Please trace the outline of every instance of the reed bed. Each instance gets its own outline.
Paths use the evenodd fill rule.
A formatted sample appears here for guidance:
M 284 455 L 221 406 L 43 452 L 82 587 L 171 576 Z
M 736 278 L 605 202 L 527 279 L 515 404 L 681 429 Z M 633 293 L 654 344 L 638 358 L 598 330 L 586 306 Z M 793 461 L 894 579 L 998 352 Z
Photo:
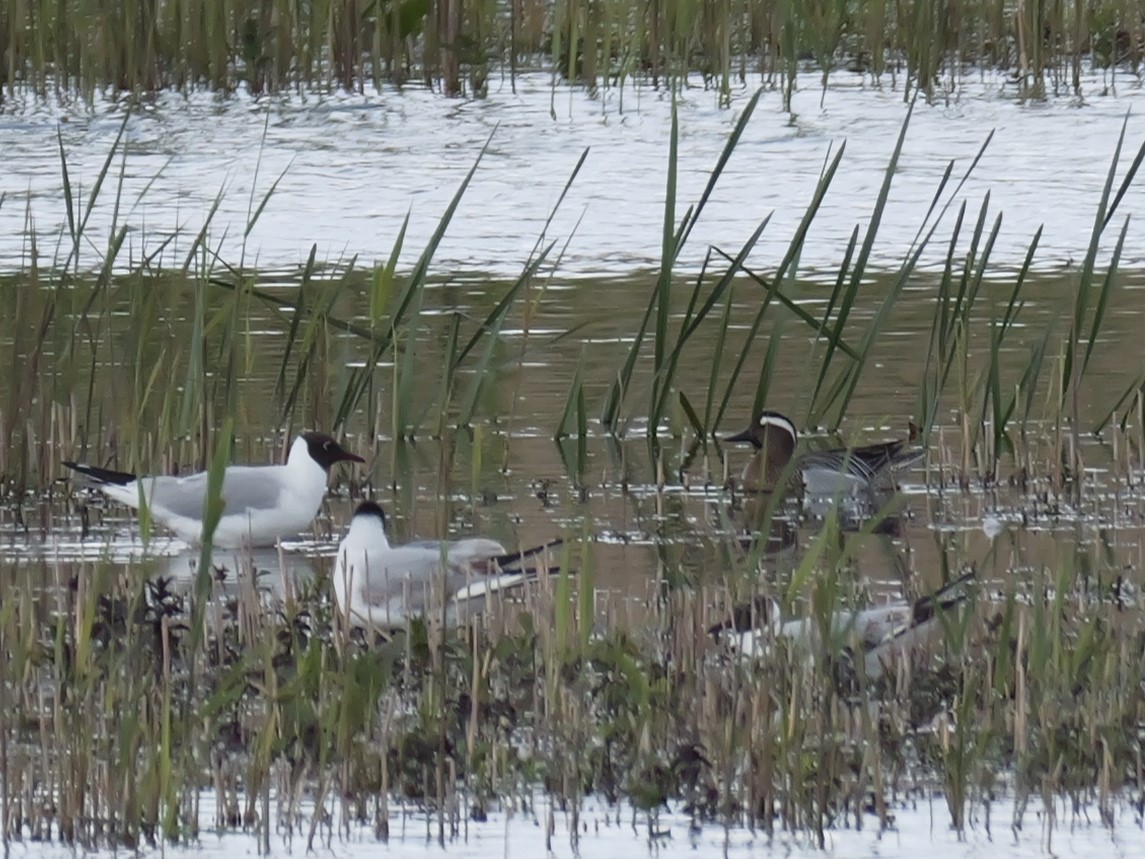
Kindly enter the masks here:
M 488 475 L 508 472 L 511 447 L 553 435 L 567 479 L 536 478 L 528 489 L 544 509 L 560 494 L 620 493 L 636 540 L 655 552 L 654 575 L 636 598 L 609 593 L 592 555 L 600 523 L 567 518 L 562 572 L 473 628 L 446 629 L 432 619 L 385 643 L 350 628 L 333 613 L 326 578 L 281 585 L 251 568 L 216 577 L 204 549 L 190 589 L 175 589 L 144 563 L 0 561 L 0 798 L 5 840 L 49 838 L 86 848 L 192 841 L 199 833 L 203 792 L 214 792 L 218 829 L 304 839 L 308 849 L 365 826 L 383 840 L 405 807 L 426 813 L 431 835 L 443 843 L 491 809 L 541 790 L 575 814 L 589 795 L 633 807 L 653 830 L 663 804 L 686 808 L 698 823 L 815 834 L 843 825 L 889 824 L 898 800 L 939 789 L 956 830 L 1003 788 L 1013 794 L 1015 827 L 1032 797 L 1116 824 L 1120 802 L 1141 803 L 1142 618 L 1121 548 L 1108 537 L 1141 475 L 1143 378 L 1103 401 L 1081 397 L 1114 305 L 1124 228 L 1118 212 L 1145 157 L 1143 146 L 1120 175 L 1118 140 L 1084 259 L 1053 327 L 1025 325 L 1036 234 L 1025 266 L 999 289 L 986 281 L 999 215 L 955 205 L 965 172 L 947 169 L 915 241 L 860 316 L 870 254 L 909 126 L 905 123 L 865 230 L 857 230 L 817 316 L 808 310 L 797 260 L 844 150 L 833 155 L 784 257 L 766 273 L 747 264 L 767 219 L 738 250 L 709 249 L 701 275 L 682 284 L 675 266 L 757 102 L 750 101 L 694 207 L 676 201 L 676 130 L 668 143 L 662 262 L 629 342 L 599 359 L 575 330 L 537 334 L 560 244 L 543 235 L 516 278 L 461 306 L 433 256 L 481 162 L 482 151 L 411 272 L 398 272 L 404 229 L 385 264 L 359 272 L 355 260 L 307 261 L 288 290 L 212 252 L 210 217 L 193 238 L 180 270 L 155 272 L 150 257 L 127 259 L 118 223 L 95 270 L 80 265 L 88 214 L 125 165 L 117 143 L 87 200 L 73 198 L 61 145 L 69 223 L 55 267 L 42 271 L 33 252 L 24 271 L 0 281 L 12 317 L 0 460 L 7 506 L 25 537 L 59 524 L 59 460 L 91 458 L 136 470 L 220 469 L 228 459 L 263 459 L 301 425 L 330 427 L 387 459 L 365 479 L 337 486 L 339 496 L 387 494 L 407 511 L 420 498 L 410 463 L 431 448 L 433 514 L 442 533 L 457 505 L 470 522 L 488 501 Z M 795 363 L 806 382 L 797 420 L 840 434 L 925 247 L 941 240 L 950 248 L 934 293 L 930 351 L 918 362 L 916 422 L 928 450 L 927 503 L 1012 491 L 1023 524 L 1072 523 L 1077 530 L 1053 563 L 1034 563 L 999 543 L 977 558 L 935 520 L 936 569 L 901 571 L 911 596 L 986 560 L 975 600 L 945 622 L 937 645 L 870 678 L 828 644 L 804 654 L 776 640 L 754 661 L 729 654 L 707 630 L 758 594 L 822 623 L 837 609 L 869 600 L 861 547 L 894 540 L 873 525 L 848 534 L 830 517 L 794 561 L 779 561 L 765 539 L 784 511 L 769 504 L 745 535 L 717 433 L 733 412 L 768 403 L 777 368 Z M 525 356 L 574 342 L 574 366 L 544 427 L 517 434 Z M 711 552 L 696 564 L 696 535 L 681 491 L 700 470 Z M 1084 432 L 1103 431 L 1116 463 L 1103 484 L 1086 474 Z M 243 381 L 267 391 L 262 412 L 244 396 Z M 249 228 L 273 202 L 273 185 L 251 209 Z M 98 535 L 100 511 L 89 504 L 80 513 Z M 167 311 L 176 296 L 188 312 L 178 325 Z M 274 328 L 273 351 L 254 332 Z M 732 309 L 750 321 L 733 329 Z
M 448 630 L 430 620 L 386 642 L 347 628 L 332 611 L 326 578 L 282 589 L 253 567 L 213 579 L 210 611 L 194 621 L 186 596 L 143 568 L 98 562 L 7 567 L 0 623 L 5 843 L 46 839 L 86 849 L 194 841 L 201 828 L 255 833 L 264 847 L 285 838 L 315 849 L 366 830 L 385 841 L 395 820 L 415 809 L 428 816 L 427 835 L 445 843 L 495 808 L 529 800 L 537 786 L 574 816 L 589 796 L 631 806 L 650 826 L 665 805 L 687 809 L 698 826 L 749 826 L 767 833 L 808 832 L 822 841 L 829 828 L 891 825 L 897 803 L 941 790 L 953 829 L 962 830 L 972 809 L 997 805 L 1000 792 L 1013 796 L 997 812 L 1019 828 L 1032 798 L 1116 825 L 1119 804 L 1142 794 L 1140 736 L 1145 701 L 1138 670 L 1142 644 L 1140 611 L 1093 587 L 1077 566 L 1038 572 L 1028 585 L 988 581 L 965 611 L 949 616 L 936 647 L 886 664 L 884 674 L 869 679 L 827 646 L 809 655 L 780 641 L 750 661 L 728 652 L 706 629 L 729 615 L 733 600 L 763 592 L 829 612 L 845 603 L 854 579 L 846 561 L 819 553 L 813 580 L 764 583 L 741 567 L 747 591 L 716 585 L 656 592 L 632 602 L 596 598 L 566 573 L 554 575 L 519 601 L 496 605 L 477 626 Z M 198 806 L 204 791 L 214 792 L 216 820 L 204 820 Z
M 938 7 L 924 2 L 846 2 L 842 0 L 651 3 L 514 0 L 510 3 L 404 0 L 370 4 L 354 0 L 321 0 L 304 4 L 275 0 L 175 0 L 106 9 L 87 0 L 33 1 L 0 8 L 1 91 L 9 98 L 94 97 L 96 93 L 242 89 L 254 95 L 318 88 L 355 89 L 420 80 L 448 94 L 485 94 L 494 75 L 513 78 L 518 68 L 544 66 L 557 77 L 592 87 L 622 87 L 630 81 L 677 87 L 693 72 L 726 96 L 734 84 L 762 81 L 782 91 L 788 110 L 797 70 L 807 66 L 821 70 L 825 87 L 829 72 L 842 67 L 903 88 L 908 98 L 916 89 L 935 97 L 956 90 L 963 76 L 996 70 L 1011 76 L 1023 97 L 1078 93 L 1085 68 L 1107 69 L 1106 90 L 1115 86 L 1117 73 L 1137 76 L 1145 47 L 1145 24 L 1138 4 L 1123 2 L 1014 4 L 999 0 L 961 0 Z

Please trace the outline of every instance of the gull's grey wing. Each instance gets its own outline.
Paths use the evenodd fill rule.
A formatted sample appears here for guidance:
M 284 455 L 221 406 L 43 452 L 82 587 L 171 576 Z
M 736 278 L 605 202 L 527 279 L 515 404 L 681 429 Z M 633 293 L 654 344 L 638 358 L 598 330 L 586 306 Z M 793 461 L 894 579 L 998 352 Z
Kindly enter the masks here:
M 222 490 L 224 505 L 223 515 L 240 514 L 246 510 L 261 510 L 276 507 L 283 488 L 274 467 L 253 467 L 233 466 L 225 472 Z M 190 518 L 201 518 L 204 500 L 208 487 L 208 474 L 203 472 L 185 477 L 153 477 L 143 479 L 143 489 L 148 502 L 152 507 L 163 510 L 175 516 Z
M 435 584 L 439 587 L 443 573 L 442 556 L 440 547 L 404 545 L 385 550 L 376 557 L 354 558 L 353 586 L 365 604 L 380 605 L 410 589 L 423 591 Z M 452 579 L 452 569 L 446 578 Z
M 448 563 L 459 566 L 469 563 L 475 565 L 492 558 L 506 554 L 506 550 L 501 543 L 487 538 L 473 537 L 454 541 L 444 540 L 417 540 L 406 543 L 393 549 L 414 549 L 431 551 L 439 554 L 443 552 Z
M 468 567 L 475 571 L 485 571 L 490 560 L 506 554 L 504 546 L 499 542 L 485 538 L 466 538 L 451 544 L 448 551 L 448 562 L 463 571 Z

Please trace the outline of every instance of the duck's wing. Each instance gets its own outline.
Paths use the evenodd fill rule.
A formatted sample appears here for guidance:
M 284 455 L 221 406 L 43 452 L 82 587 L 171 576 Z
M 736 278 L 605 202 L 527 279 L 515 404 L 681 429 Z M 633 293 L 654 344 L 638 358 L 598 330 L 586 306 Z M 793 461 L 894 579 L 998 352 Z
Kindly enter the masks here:
M 807 451 L 799 460 L 803 471 L 814 470 L 839 472 L 865 482 L 873 482 L 889 470 L 905 468 L 918 461 L 926 454 L 923 448 L 908 447 L 907 440 L 896 440 L 857 447 Z

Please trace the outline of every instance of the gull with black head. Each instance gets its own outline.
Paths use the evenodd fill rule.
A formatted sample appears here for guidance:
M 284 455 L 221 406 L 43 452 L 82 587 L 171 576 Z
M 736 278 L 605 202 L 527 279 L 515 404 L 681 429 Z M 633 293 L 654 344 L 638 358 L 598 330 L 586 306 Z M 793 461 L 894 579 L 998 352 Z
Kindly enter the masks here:
M 838 653 L 862 659 L 862 666 L 868 678 L 878 677 L 895 659 L 923 647 L 941 631 L 941 618 L 968 600 L 977 574 L 971 570 L 932 593 L 913 601 L 896 601 L 860 609 L 840 610 L 831 615 L 827 632 L 831 644 Z M 758 597 L 751 602 L 733 607 L 728 619 L 711 627 L 708 632 L 728 648 L 746 658 L 754 658 L 766 655 L 770 642 L 785 639 L 807 654 L 819 650 L 821 639 L 820 624 L 811 618 L 782 619 L 778 604 L 766 597 Z
M 213 535 L 213 544 L 222 548 L 236 548 L 274 546 L 281 538 L 295 535 L 307 528 L 319 510 L 326 491 L 329 469 L 337 463 L 347 461 L 363 463 L 363 458 L 344 449 L 329 435 L 318 432 L 304 432 L 293 441 L 285 465 L 234 465 L 226 468 L 222 484 L 223 513 Z M 72 462 L 63 462 L 65 466 L 82 475 L 88 483 L 113 500 L 135 509 L 145 504 L 154 520 L 189 542 L 199 543 L 202 536 L 204 505 L 208 489 L 208 472 L 181 476 L 143 476 Z
M 559 569 L 545 565 L 542 555 L 561 544 L 560 538 L 523 551 L 510 552 L 498 541 L 478 536 L 451 541 L 420 541 L 391 546 L 386 534 L 384 510 L 372 500 L 359 504 L 339 548 L 334 574 L 335 597 L 340 610 L 353 623 L 388 631 L 406 627 L 411 619 L 444 609 L 447 624 L 456 624 L 483 613 L 491 599 L 522 589 Z

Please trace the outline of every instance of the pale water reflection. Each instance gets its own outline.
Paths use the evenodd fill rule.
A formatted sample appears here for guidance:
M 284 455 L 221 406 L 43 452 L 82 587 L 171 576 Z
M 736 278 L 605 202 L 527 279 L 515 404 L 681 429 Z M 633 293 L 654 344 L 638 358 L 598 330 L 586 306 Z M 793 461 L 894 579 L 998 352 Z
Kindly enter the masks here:
M 1053 826 L 1044 806 L 1033 800 L 1020 813 L 1004 791 L 974 806 L 968 827 L 960 834 L 951 829 L 944 799 L 939 794 L 918 789 L 889 805 L 890 826 L 881 829 L 877 816 L 865 812 L 859 828 L 853 819 L 824 833 L 824 850 L 820 850 L 813 834 L 774 833 L 709 824 L 695 826 L 683 810 L 662 808 L 651 822 L 646 815 L 588 798 L 575 816 L 570 808 L 553 808 L 543 794 L 528 794 L 511 809 L 497 808 L 480 822 L 462 817 L 445 824 L 446 841 L 439 847 L 439 820 L 419 809 L 392 807 L 388 838 L 380 838 L 373 828 L 356 823 L 343 824 L 337 802 L 327 805 L 327 816 L 310 839 L 313 807 L 302 804 L 292 830 L 280 826 L 262 845 L 258 836 L 230 831 L 217 836 L 211 829 L 216 807 L 211 793 L 200 796 L 201 830 L 199 839 L 188 846 L 166 845 L 161 854 L 170 857 L 257 855 L 292 856 L 313 852 L 336 859 L 361 859 L 368 856 L 413 857 L 445 855 L 475 859 L 531 859 L 542 856 L 611 859 L 622 856 L 687 857 L 702 859 L 731 856 L 860 859 L 876 856 L 886 859 L 978 859 L 985 856 L 1018 859 L 1053 856 L 1077 859 L 1116 859 L 1142 856 L 1145 846 L 1140 813 L 1128 805 L 1114 806 L 1112 828 L 1100 824 L 1098 814 L 1072 809 L 1059 800 L 1052 808 Z M 13 856 L 72 857 L 72 850 L 39 843 L 15 846 Z
M 180 236 L 156 259 L 177 266 L 221 192 L 209 242 L 229 263 L 266 268 L 300 266 L 315 243 L 318 261 L 385 261 L 408 214 L 405 259 L 413 263 L 489 136 L 492 142 L 437 255 L 440 272 L 518 273 L 545 227 L 545 221 L 583 151 L 589 159 L 546 235 L 564 245 L 560 270 L 567 275 L 617 275 L 654 265 L 659 258 L 672 97 L 666 92 L 638 87 L 591 96 L 580 89 L 552 89 L 549 75 L 519 78 L 516 94 L 494 81 L 489 99 L 453 103 L 417 87 L 368 93 L 248 98 L 163 94 L 138 106 L 126 130 L 128 155 L 118 222 L 132 226 L 126 245 L 136 261 L 177 232 Z M 1120 128 L 1129 116 L 1122 174 L 1145 134 L 1145 90 L 1133 78 L 1122 78 L 1113 95 L 1100 73 L 1083 81 L 1084 98 L 1022 103 L 1005 76 L 964 81 L 957 97 L 916 108 L 873 255 L 875 268 L 897 267 L 915 237 L 949 160 L 959 178 L 993 129 L 994 140 L 960 196 L 975 213 L 989 192 L 991 213 L 1005 213 L 993 255 L 999 265 L 1018 267 L 1037 228 L 1046 225 L 1034 265 L 1046 269 L 1080 263 Z M 734 252 L 766 215 L 775 213 L 750 261 L 765 268 L 783 255 L 828 157 L 845 142 L 847 153 L 801 256 L 803 271 L 829 271 L 839 263 L 853 226 L 867 222 L 906 110 L 901 91 L 842 71 L 834 73 L 824 107 L 817 72 L 801 75 L 792 116 L 782 112 L 779 91 L 766 92 L 680 262 L 695 270 L 710 243 Z M 45 262 L 61 252 L 55 238 L 67 225 L 56 129 L 67 152 L 70 181 L 85 202 L 116 135 L 124 106 L 100 101 L 91 113 L 80 107 L 9 109 L 0 117 L 0 149 L 5 155 L 0 212 L 0 268 L 26 264 L 29 224 L 35 229 Z M 717 94 L 693 83 L 678 96 L 680 127 L 679 211 L 697 199 L 754 84 L 733 93 L 731 111 L 717 108 Z M 1130 194 L 1121 211 L 1132 216 L 1121 264 L 1145 266 L 1145 224 L 1137 195 Z M 111 178 L 86 228 L 96 248 L 104 248 L 116 201 Z M 244 235 L 250 216 L 281 175 L 276 189 L 250 236 Z M 938 242 L 923 263 L 941 261 L 946 249 Z M 95 249 L 84 247 L 90 264 L 98 267 Z

